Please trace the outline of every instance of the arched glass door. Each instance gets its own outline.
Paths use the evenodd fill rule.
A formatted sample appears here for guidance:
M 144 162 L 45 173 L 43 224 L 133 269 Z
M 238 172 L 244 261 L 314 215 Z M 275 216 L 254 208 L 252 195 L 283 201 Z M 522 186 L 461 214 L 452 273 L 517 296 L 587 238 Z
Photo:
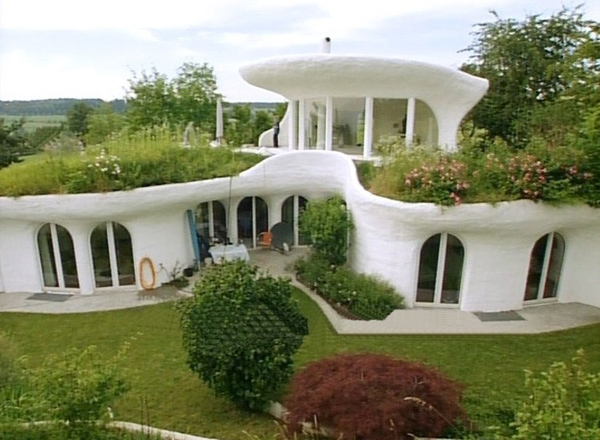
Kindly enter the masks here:
M 246 246 L 254 248 L 256 246 L 258 234 L 269 230 L 268 215 L 268 207 L 266 203 L 262 198 L 253 196 L 244 198 L 240 203 L 237 210 L 238 224 L 238 238 L 242 240 Z
M 424 244 L 420 253 L 418 283 L 416 299 L 417 303 L 441 305 L 442 304 L 459 305 L 461 283 L 464 259 L 464 248 L 458 237 L 445 233 L 431 236 Z
M 299 233 L 299 218 L 300 214 L 305 208 L 307 203 L 307 199 L 301 196 L 294 195 L 287 198 L 282 205 L 281 220 L 292 225 L 294 232 L 294 245 L 302 245 L 307 244 L 307 239 Z
M 46 288 L 66 289 L 67 288 L 79 288 L 79 284 L 73 240 L 67 229 L 59 225 L 53 224 L 45 224 L 38 232 L 37 238 L 39 258 L 44 286 Z
M 213 201 L 211 202 L 205 202 L 198 205 L 195 211 L 195 220 L 198 233 L 208 240 L 212 238 L 216 238 L 223 242 L 225 242 L 228 236 L 227 227 L 227 221 L 225 208 L 221 202 L 217 201 Z
M 565 244 L 564 238 L 559 233 L 551 233 L 545 235 L 536 241 L 530 256 L 530 261 L 524 297 L 524 301 L 531 301 L 555 298 L 557 295 L 564 254 Z
M 135 274 L 132 245 L 130 235 L 127 229 L 118 223 L 112 222 L 107 222 L 96 227 L 91 234 L 90 243 L 93 259 L 95 282 L 97 288 L 126 286 L 135 284 Z

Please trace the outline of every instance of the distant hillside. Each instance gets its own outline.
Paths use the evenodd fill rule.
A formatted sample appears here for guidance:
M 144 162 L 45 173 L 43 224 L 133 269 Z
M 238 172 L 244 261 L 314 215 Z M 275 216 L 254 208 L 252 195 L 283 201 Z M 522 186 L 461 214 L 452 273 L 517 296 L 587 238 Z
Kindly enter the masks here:
M 106 102 L 100 99 L 71 99 L 65 98 L 63 99 L 52 99 L 24 101 L 0 101 L 0 115 L 23 116 L 48 115 L 66 115 L 70 107 L 79 102 L 84 102 L 95 108 Z M 126 104 L 124 100 L 114 100 L 109 102 L 114 110 L 119 113 L 123 113 L 126 108 Z
M 21 116 L 54 115 L 66 115 L 70 107 L 79 102 L 84 102 L 95 108 L 106 102 L 100 99 L 71 99 L 65 98 L 63 99 L 54 99 L 21 101 L 0 101 L 0 115 Z M 255 110 L 274 110 L 281 103 L 273 102 L 257 102 L 237 103 L 224 103 L 224 106 L 249 104 Z M 126 102 L 123 100 L 114 100 L 109 102 L 115 112 L 124 113 L 126 109 Z

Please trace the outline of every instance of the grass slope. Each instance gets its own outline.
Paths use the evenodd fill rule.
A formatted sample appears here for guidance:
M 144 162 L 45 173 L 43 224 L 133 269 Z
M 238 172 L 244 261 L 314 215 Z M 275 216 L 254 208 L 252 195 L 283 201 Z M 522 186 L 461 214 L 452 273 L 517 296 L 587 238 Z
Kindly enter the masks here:
M 35 363 L 47 354 L 62 351 L 69 347 L 84 347 L 92 343 L 108 354 L 113 354 L 123 342 L 133 340 L 128 357 L 128 373 L 133 385 L 132 391 L 120 402 L 115 411 L 118 419 L 136 422 L 148 422 L 154 426 L 227 440 L 248 439 L 247 433 L 271 439 L 278 431 L 276 424 L 267 416 L 240 412 L 227 402 L 216 398 L 187 368 L 182 348 L 178 317 L 170 303 L 127 310 L 63 316 L 8 313 L 0 314 L 0 331 L 8 332 L 31 362 Z M 469 336 L 337 336 L 317 306 L 303 293 L 297 292 L 296 297 L 309 321 L 310 333 L 296 357 L 297 369 L 309 362 L 335 353 L 372 351 L 408 359 L 423 361 L 467 385 L 466 396 L 467 412 L 478 425 L 505 424 L 509 410 L 517 407 L 523 396 L 524 369 L 545 370 L 552 362 L 571 359 L 578 348 L 585 348 L 590 371 L 600 370 L 600 325 L 544 335 L 528 336 L 503 335 Z

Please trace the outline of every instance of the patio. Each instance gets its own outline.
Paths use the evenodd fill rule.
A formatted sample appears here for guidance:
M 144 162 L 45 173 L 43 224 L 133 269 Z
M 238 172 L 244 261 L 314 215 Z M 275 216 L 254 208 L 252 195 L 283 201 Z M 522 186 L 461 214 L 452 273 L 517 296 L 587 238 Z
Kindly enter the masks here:
M 383 321 L 359 321 L 343 319 L 323 300 L 293 279 L 293 284 L 312 298 L 320 307 L 337 333 L 342 334 L 532 334 L 563 330 L 576 327 L 600 323 L 600 309 L 590 306 L 577 303 L 555 303 L 528 307 L 518 311 L 495 313 L 473 313 L 451 308 L 415 308 L 395 311 Z M 110 291 L 88 295 L 50 295 L 26 293 L 0 293 L 0 312 L 47 313 L 51 314 L 72 313 L 80 313 L 137 307 L 175 300 L 191 295 L 192 285 L 184 289 L 178 290 L 168 285 L 151 291 Z M 264 269 L 274 276 L 281 276 L 293 278 L 293 261 L 309 252 L 307 248 L 296 248 L 285 254 L 265 249 L 249 250 L 250 262 Z

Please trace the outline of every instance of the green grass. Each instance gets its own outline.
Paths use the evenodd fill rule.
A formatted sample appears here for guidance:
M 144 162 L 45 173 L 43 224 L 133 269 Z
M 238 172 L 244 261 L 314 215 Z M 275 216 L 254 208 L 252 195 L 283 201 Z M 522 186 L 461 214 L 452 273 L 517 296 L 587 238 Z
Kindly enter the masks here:
M 136 133 L 130 136 L 125 133 L 98 146 L 90 147 L 83 151 L 56 151 L 40 153 L 24 161 L 0 170 L 0 196 L 10 196 L 14 197 L 30 195 L 105 192 L 125 190 L 141 187 L 193 181 L 236 175 L 261 161 L 264 157 L 256 154 L 242 153 L 226 148 L 211 148 L 200 143 L 192 148 L 182 148 L 180 139 L 163 130 Z M 102 151 L 107 152 L 104 157 Z
M 275 423 L 267 416 L 240 412 L 226 401 L 216 398 L 186 367 L 177 314 L 171 303 L 118 311 L 71 315 L 46 315 L 7 313 L 0 314 L 0 331 L 8 332 L 21 351 L 34 364 L 47 354 L 60 352 L 70 347 L 83 347 L 93 344 L 108 355 L 113 355 L 123 342 L 133 340 L 128 357 L 128 374 L 133 386 L 128 395 L 120 401 L 115 410 L 118 419 L 136 422 L 147 422 L 155 426 L 224 440 L 249 438 L 243 431 L 270 439 L 279 432 Z M 296 292 L 303 313 L 309 318 L 310 333 L 296 357 L 296 365 L 298 369 L 308 362 L 341 352 L 379 352 L 406 359 L 422 361 L 466 385 L 466 410 L 478 426 L 507 423 L 506 413 L 517 407 L 524 396 L 524 369 L 543 372 L 552 362 L 571 359 L 579 347 L 586 351 L 589 370 L 600 371 L 600 325 L 543 335 L 429 336 L 343 336 L 335 334 L 319 308 L 304 294 Z
M 23 127 L 27 132 L 31 132 L 38 128 L 49 126 L 59 126 L 64 123 L 66 123 L 67 117 L 64 115 L 31 115 L 25 116 L 3 115 L 0 114 L 0 119 L 4 119 L 5 123 L 9 123 L 21 120 L 21 118 L 25 118 L 25 123 Z

